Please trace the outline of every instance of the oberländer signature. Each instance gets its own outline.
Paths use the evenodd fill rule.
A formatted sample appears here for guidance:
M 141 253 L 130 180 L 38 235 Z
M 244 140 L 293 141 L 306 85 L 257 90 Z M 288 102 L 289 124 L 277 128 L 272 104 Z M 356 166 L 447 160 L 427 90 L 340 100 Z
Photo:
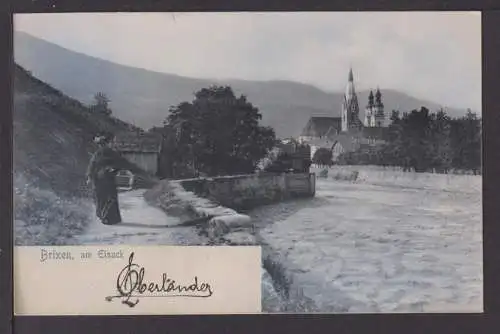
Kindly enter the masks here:
M 130 255 L 128 263 L 119 273 L 116 282 L 117 295 L 108 296 L 104 299 L 110 302 L 116 298 L 120 298 L 123 304 L 133 307 L 138 304 L 140 298 L 151 297 L 175 297 L 198 298 L 207 298 L 213 295 L 213 291 L 211 285 L 207 283 L 199 283 L 197 275 L 194 277 L 192 283 L 188 285 L 177 284 L 175 280 L 168 278 L 167 273 L 163 273 L 159 282 L 147 281 L 145 279 L 146 269 L 134 263 L 134 254 L 133 251 Z

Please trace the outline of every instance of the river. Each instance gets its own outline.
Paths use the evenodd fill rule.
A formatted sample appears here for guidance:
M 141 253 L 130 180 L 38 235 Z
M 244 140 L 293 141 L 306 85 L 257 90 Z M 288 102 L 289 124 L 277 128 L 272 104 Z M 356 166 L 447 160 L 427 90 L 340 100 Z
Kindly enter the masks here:
M 332 178 L 318 179 L 316 198 L 289 202 L 259 208 L 250 213 L 257 225 L 262 242 L 272 249 L 273 255 L 290 277 L 289 287 L 298 297 L 310 300 L 310 307 L 299 311 L 375 313 L 386 312 L 483 312 L 481 176 L 476 176 L 400 173 L 359 173 L 361 174 L 356 182 L 337 180 Z

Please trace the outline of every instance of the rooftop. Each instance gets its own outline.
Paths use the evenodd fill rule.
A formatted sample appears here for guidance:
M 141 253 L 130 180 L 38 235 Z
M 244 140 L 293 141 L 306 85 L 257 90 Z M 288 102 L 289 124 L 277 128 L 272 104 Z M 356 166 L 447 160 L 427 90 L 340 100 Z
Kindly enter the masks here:
M 327 135 L 331 135 L 336 133 L 341 130 L 341 117 L 311 117 L 307 124 L 304 128 L 302 132 L 302 136 L 317 137 L 323 137 Z
M 155 153 L 159 153 L 161 146 L 161 135 L 154 133 L 134 133 L 123 133 L 116 135 L 114 142 L 116 149 L 121 152 L 132 152 Z

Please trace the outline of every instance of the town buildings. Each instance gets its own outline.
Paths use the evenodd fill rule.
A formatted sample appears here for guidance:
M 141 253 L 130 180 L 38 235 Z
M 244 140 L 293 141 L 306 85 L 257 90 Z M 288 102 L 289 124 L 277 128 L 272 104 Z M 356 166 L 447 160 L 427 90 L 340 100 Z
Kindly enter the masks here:
M 360 119 L 359 114 L 360 109 L 355 87 L 352 69 L 349 70 L 348 79 L 340 112 L 341 117 L 333 116 L 329 117 L 321 116 L 313 116 L 309 120 L 298 139 L 300 143 L 308 144 L 311 148 L 311 160 L 318 148 L 326 148 L 332 151 L 332 160 L 336 162 L 342 153 L 355 151 L 364 145 L 370 146 L 383 143 L 384 133 L 387 128 L 383 102 L 382 101 L 382 94 L 378 88 L 374 94 L 371 90 L 365 110 L 365 115 L 363 123 Z

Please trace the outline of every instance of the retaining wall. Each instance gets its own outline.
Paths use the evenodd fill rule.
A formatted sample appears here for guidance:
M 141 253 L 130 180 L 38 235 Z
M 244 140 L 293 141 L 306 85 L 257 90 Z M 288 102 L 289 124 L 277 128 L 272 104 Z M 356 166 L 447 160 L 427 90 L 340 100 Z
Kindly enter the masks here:
M 253 223 L 250 217 L 237 211 L 284 200 L 300 197 L 313 197 L 315 193 L 315 174 L 308 173 L 298 174 L 263 174 L 167 181 L 163 180 L 145 193 L 145 198 L 148 203 L 159 207 L 170 214 L 183 216 L 189 221 L 196 217 L 204 217 L 208 219 L 199 225 L 199 232 L 207 236 L 211 245 L 259 245 L 263 246 L 253 227 Z M 273 254 L 266 245 L 263 249 L 263 310 L 270 312 L 282 312 L 288 309 L 299 312 L 303 311 L 297 301 L 302 303 L 305 298 L 296 298 L 289 290 L 289 280 L 288 275 L 280 265 L 278 260 L 273 258 Z
M 222 205 L 237 210 L 244 210 L 293 198 L 308 197 L 313 197 L 315 193 L 315 174 L 307 173 L 294 174 L 290 173 L 277 174 L 271 173 L 209 178 L 202 178 L 183 180 L 179 181 L 184 189 L 192 192 L 198 196 L 206 198 L 221 204 Z

